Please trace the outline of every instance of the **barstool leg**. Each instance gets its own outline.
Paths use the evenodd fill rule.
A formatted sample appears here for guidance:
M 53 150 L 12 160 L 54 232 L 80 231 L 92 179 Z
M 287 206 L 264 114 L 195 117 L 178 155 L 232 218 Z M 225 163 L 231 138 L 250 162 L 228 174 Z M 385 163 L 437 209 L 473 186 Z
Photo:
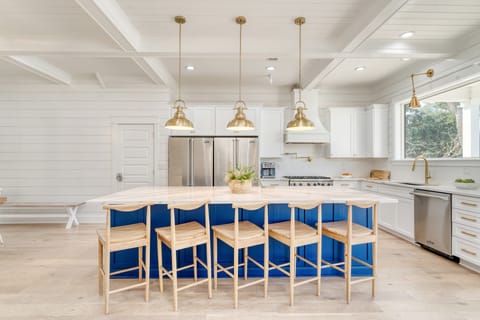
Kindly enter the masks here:
M 234 291 L 234 308 L 237 309 L 238 307 L 238 279 L 238 265 L 239 255 L 238 257 L 239 251 L 237 247 L 234 247 Z
M 177 266 L 176 251 L 174 246 L 172 245 L 171 249 L 171 253 L 172 259 L 171 258 L 172 264 L 172 271 L 173 293 L 174 307 L 174 311 L 178 311 L 178 295 L 177 288 L 178 290 L 177 275 Z
M 99 294 L 101 297 L 104 293 L 103 292 L 104 288 L 103 285 L 104 278 L 102 272 L 104 272 L 103 257 L 104 256 L 103 251 L 103 246 L 100 240 L 98 242 L 98 286 Z
M 269 267 L 269 250 L 268 237 L 266 237 L 266 241 L 264 245 L 264 296 L 266 299 L 268 295 Z
M 107 249 L 105 253 L 104 274 L 104 289 L 105 309 L 105 314 L 109 314 L 109 305 L 110 285 L 110 253 L 108 249 Z
M 317 296 L 320 296 L 321 284 L 321 267 L 322 261 L 321 263 L 322 251 L 322 244 L 321 237 L 320 235 L 317 245 Z
M 150 294 L 149 296 L 150 280 L 150 241 L 145 247 L 145 279 L 146 283 L 145 294 L 145 301 L 148 302 L 149 300 Z
M 162 242 L 158 236 L 157 237 L 157 250 L 158 260 L 159 280 L 159 288 L 160 292 L 163 292 L 164 290 L 163 279 L 163 266 L 162 247 Z
M 290 247 L 290 280 L 290 306 L 294 306 L 294 284 L 296 273 L 296 259 L 295 252 L 296 254 L 296 249 L 293 245 L 291 246 Z
M 244 249 L 244 279 L 247 280 L 248 278 L 248 249 L 246 246 Z
M 194 278 L 194 282 L 197 282 L 198 277 L 197 260 L 197 247 L 195 246 L 192 247 L 193 260 Z
M 138 268 L 139 266 L 138 275 L 138 282 L 142 282 L 142 278 L 143 270 L 142 266 L 143 256 L 142 258 L 143 252 L 143 247 L 138 247 Z
M 218 240 L 215 232 L 214 231 L 213 245 L 214 251 L 213 255 L 214 261 L 213 265 L 214 269 L 214 289 L 217 289 L 217 275 L 218 257 Z
M 207 235 L 206 252 L 207 273 L 208 283 L 208 297 L 211 298 L 212 298 L 212 272 L 211 253 L 210 235 L 207 231 Z
M 351 296 L 351 250 L 352 250 L 350 245 L 345 244 L 345 263 L 346 291 L 346 296 L 347 304 L 351 303 L 350 302 Z
M 375 295 L 375 285 L 376 277 L 377 259 L 377 244 L 378 243 L 374 242 L 372 244 L 373 249 L 372 256 L 372 278 L 373 276 L 372 283 L 372 297 L 376 296 Z

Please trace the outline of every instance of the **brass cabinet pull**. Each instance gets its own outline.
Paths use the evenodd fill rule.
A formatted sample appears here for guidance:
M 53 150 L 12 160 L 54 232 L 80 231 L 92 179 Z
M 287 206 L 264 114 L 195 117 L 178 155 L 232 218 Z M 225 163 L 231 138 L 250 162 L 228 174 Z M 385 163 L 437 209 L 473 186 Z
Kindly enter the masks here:
M 476 238 L 477 236 L 476 234 L 468 232 L 462 230 L 461 233 L 466 235 L 472 237 Z
M 466 253 L 474 256 L 478 255 L 474 252 L 463 248 L 461 250 Z
M 461 216 L 460 218 L 467 221 L 473 222 L 477 222 L 477 220 L 472 218 L 466 218 L 468 217 Z
M 462 201 L 461 204 L 469 206 L 476 207 L 477 205 L 478 204 L 466 202 Z

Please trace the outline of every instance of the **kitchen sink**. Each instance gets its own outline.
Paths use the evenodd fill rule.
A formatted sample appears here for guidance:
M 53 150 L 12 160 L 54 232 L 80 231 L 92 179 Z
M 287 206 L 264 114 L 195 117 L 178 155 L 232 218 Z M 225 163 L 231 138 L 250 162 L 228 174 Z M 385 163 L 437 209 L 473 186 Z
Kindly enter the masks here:
M 418 186 L 423 186 L 426 185 L 422 183 L 410 182 L 399 182 L 397 183 L 405 185 Z

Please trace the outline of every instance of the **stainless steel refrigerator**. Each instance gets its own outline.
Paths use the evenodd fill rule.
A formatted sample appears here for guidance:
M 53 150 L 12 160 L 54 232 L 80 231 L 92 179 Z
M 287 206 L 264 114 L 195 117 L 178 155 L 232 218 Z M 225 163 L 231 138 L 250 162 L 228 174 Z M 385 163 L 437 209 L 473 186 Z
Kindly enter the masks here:
M 225 186 L 225 172 L 236 167 L 245 166 L 252 166 L 258 175 L 258 138 L 254 137 L 224 137 L 220 138 L 204 137 L 170 137 L 168 145 L 168 185 L 173 186 Z

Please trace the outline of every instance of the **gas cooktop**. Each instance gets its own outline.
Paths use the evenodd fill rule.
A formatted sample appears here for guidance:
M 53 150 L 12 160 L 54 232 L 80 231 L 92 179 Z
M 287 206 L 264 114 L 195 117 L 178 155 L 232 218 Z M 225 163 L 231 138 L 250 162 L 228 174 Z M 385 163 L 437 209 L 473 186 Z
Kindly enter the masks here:
M 324 179 L 328 180 L 332 178 L 331 177 L 325 176 L 284 176 L 284 178 L 292 180 L 317 180 Z

